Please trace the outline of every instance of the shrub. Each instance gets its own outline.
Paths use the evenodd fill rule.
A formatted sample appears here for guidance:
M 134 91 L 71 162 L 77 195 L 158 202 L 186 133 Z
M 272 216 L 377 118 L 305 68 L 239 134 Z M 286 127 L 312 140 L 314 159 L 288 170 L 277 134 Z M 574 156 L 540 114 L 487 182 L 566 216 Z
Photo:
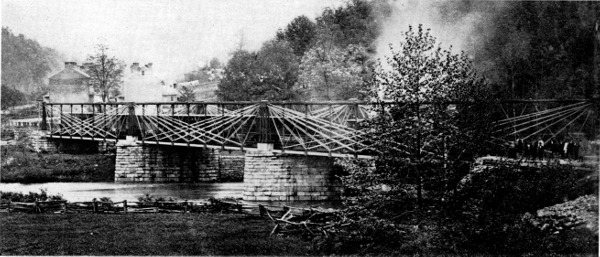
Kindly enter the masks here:
M 40 189 L 40 193 L 32 192 L 27 193 L 29 194 L 25 194 L 18 192 L 8 192 L 0 191 L 1 199 L 2 203 L 13 202 L 24 202 L 47 201 L 55 201 L 64 200 L 61 194 L 55 195 L 48 195 L 46 189 Z

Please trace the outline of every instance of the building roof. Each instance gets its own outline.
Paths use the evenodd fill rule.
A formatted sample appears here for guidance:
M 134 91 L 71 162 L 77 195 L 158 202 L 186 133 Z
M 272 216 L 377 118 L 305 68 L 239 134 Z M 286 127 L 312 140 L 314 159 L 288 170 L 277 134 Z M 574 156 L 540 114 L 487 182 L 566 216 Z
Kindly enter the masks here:
M 51 80 L 64 80 L 83 79 L 87 79 L 91 78 L 88 74 L 78 68 L 66 68 L 61 71 L 53 75 L 48 79 Z

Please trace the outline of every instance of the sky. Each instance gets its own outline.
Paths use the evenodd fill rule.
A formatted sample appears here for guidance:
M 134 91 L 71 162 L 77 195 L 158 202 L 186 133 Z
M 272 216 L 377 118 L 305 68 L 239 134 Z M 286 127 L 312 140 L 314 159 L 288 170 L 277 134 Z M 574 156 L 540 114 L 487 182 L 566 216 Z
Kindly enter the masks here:
M 109 48 L 109 53 L 126 62 L 128 66 L 135 61 L 144 64 L 152 62 L 156 75 L 167 81 L 174 81 L 181 78 L 183 74 L 203 65 L 215 56 L 224 62 L 237 47 L 243 34 L 246 50 L 258 50 L 262 43 L 274 37 L 277 30 L 286 26 L 295 17 L 304 15 L 313 20 L 327 7 L 336 7 L 344 4 L 344 0 L 215 0 L 211 1 L 175 0 L 1 0 L 1 22 L 3 27 L 7 27 L 15 34 L 23 34 L 28 38 L 35 39 L 43 46 L 54 48 L 64 55 L 67 60 L 82 63 L 88 55 L 94 53 L 96 44 L 106 44 Z

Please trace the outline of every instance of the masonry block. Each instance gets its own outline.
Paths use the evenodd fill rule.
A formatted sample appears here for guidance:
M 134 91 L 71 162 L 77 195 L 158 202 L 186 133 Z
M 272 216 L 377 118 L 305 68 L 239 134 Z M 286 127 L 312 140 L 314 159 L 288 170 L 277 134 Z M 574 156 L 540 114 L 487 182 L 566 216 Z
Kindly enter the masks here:
M 333 163 L 333 159 L 328 157 L 288 155 L 262 151 L 252 152 L 250 151 L 245 154 L 244 177 L 244 200 L 253 201 L 274 201 L 279 198 L 281 201 L 310 200 L 339 200 L 341 191 L 336 189 L 342 187 L 341 182 L 334 174 Z
M 116 150 L 115 182 L 183 182 L 206 181 L 216 181 L 220 180 L 231 181 L 241 181 L 243 177 L 244 163 L 244 155 L 239 153 L 221 152 L 213 149 L 189 148 L 174 146 L 144 145 L 140 142 L 133 139 L 122 140 L 115 146 Z

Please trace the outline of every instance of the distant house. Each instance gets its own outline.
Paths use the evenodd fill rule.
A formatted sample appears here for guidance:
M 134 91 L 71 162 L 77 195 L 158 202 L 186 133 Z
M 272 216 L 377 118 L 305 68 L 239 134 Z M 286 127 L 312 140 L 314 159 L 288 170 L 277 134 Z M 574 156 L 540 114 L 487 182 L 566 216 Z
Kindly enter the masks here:
M 178 97 L 180 96 L 180 92 L 173 87 L 168 86 L 164 88 L 163 87 L 162 93 L 163 101 L 166 102 L 176 102 Z
M 218 88 L 219 80 L 201 82 L 197 80 L 188 82 L 182 82 L 177 84 L 177 87 L 185 87 L 192 88 L 194 91 L 196 101 L 217 101 L 216 91 Z
M 53 75 L 49 79 L 49 101 L 56 103 L 73 103 L 94 102 L 94 93 L 91 81 L 91 77 L 84 71 L 83 66 L 77 66 L 77 62 L 65 62 L 65 68 L 61 71 Z
M 164 81 L 156 76 L 153 69 L 153 64 L 149 63 L 142 66 L 138 62 L 134 62 L 125 73 L 123 79 L 122 94 L 118 97 L 118 101 L 133 102 L 162 102 L 166 101 L 174 103 L 179 95 L 178 91 L 172 87 L 165 85 Z

